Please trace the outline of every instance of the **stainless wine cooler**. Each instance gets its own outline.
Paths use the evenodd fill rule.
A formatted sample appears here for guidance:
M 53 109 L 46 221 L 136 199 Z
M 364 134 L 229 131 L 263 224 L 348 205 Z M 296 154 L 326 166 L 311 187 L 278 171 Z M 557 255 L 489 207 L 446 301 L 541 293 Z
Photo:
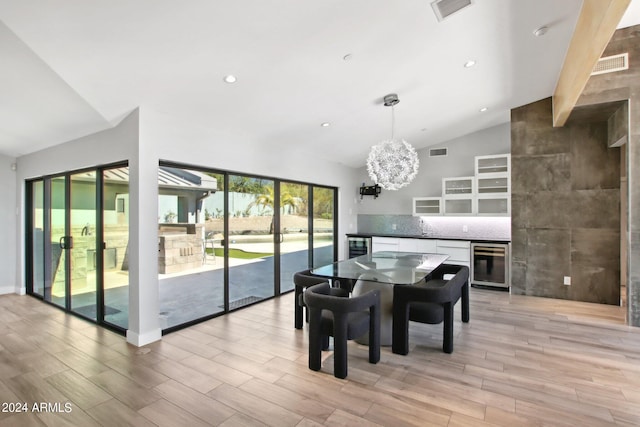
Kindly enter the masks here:
M 351 258 L 367 254 L 371 252 L 371 237 L 355 236 L 348 236 L 348 258 Z
M 510 263 L 509 244 L 493 243 L 472 243 L 471 248 L 472 252 L 471 275 L 471 284 L 485 286 L 503 288 L 509 289 L 510 285 Z

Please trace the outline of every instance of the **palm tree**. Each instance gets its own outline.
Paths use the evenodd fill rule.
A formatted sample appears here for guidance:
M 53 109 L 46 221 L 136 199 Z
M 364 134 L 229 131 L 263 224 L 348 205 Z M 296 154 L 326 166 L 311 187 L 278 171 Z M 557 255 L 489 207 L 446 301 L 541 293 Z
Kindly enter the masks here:
M 275 201 L 274 190 L 273 186 L 263 186 L 264 193 L 256 196 L 256 199 L 248 207 L 261 206 L 264 208 L 269 208 L 274 212 Z M 283 210 L 285 206 L 290 206 L 295 209 L 298 205 L 300 199 L 291 195 L 287 190 L 280 193 L 280 209 Z M 269 230 L 269 234 L 274 234 L 274 218 L 272 214 Z

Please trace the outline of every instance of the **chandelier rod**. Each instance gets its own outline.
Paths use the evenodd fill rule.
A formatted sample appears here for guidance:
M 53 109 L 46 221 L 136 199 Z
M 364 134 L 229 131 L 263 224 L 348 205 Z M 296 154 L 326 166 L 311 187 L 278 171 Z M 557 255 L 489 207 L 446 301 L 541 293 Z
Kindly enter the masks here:
M 392 113 L 391 134 L 391 141 L 395 140 L 394 139 L 395 133 L 394 134 L 395 126 L 395 105 L 399 103 L 399 99 L 397 94 L 394 93 L 386 95 L 383 99 L 385 107 L 386 106 L 391 106 Z
M 391 133 L 391 139 L 393 142 L 394 138 L 395 120 L 395 108 L 393 104 L 391 107 L 392 114 Z

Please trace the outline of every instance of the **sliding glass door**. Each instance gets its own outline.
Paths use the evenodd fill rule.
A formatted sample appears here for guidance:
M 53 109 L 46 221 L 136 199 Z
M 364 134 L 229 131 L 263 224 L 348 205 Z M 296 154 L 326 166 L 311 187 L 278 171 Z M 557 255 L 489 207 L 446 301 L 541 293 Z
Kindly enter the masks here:
M 43 180 L 32 181 L 27 187 L 28 197 L 27 202 L 31 207 L 28 216 L 30 220 L 30 239 L 27 243 L 30 247 L 29 251 L 26 258 L 30 262 L 31 266 L 28 270 L 28 278 L 27 282 L 31 282 L 31 290 L 34 295 L 44 298 L 46 286 L 45 273 L 45 244 L 44 240 L 45 232 L 45 224 L 44 197 L 45 192 Z
M 45 204 L 48 198 L 48 209 L 45 205 L 45 212 L 48 222 L 46 230 L 49 238 L 46 237 L 45 255 L 49 269 L 45 271 L 45 286 L 44 299 L 62 307 L 67 307 L 67 288 L 69 268 L 67 250 L 72 244 L 67 232 L 66 210 L 67 202 L 67 176 L 62 176 L 45 180 L 45 185 L 49 190 L 45 197 Z
M 276 237 L 277 205 L 274 180 L 238 175 L 229 175 L 228 207 L 228 235 L 225 240 L 228 244 L 227 254 L 229 261 L 228 309 L 232 310 L 271 297 L 275 295 L 274 282 Z
M 312 238 L 313 242 L 313 267 L 317 267 L 329 264 L 334 262 L 336 256 L 335 237 L 336 197 L 336 193 L 335 189 L 324 187 L 314 186 L 312 194 L 313 196 L 313 220 L 312 224 L 313 230 Z
M 95 256 L 95 263 L 89 262 L 90 267 L 97 272 L 103 272 L 97 276 L 102 278 L 102 285 L 97 287 L 102 290 L 102 295 L 98 294 L 98 307 L 103 307 L 102 315 L 105 322 L 123 330 L 128 329 L 129 293 L 129 251 L 129 170 L 127 166 L 107 168 L 102 171 L 102 185 L 97 187 L 100 191 L 97 198 L 102 203 L 102 207 L 97 212 L 102 215 L 98 222 L 100 226 L 97 233 L 102 235 L 102 258 Z M 99 249 L 94 254 L 100 254 Z
M 97 319 L 97 302 L 96 297 L 97 285 L 95 265 L 97 256 L 96 251 L 96 242 L 97 238 L 96 227 L 96 170 L 69 175 L 70 188 L 68 193 L 69 201 L 69 209 L 64 216 L 69 219 L 68 240 L 66 245 L 70 262 L 69 286 L 70 300 L 70 309 L 75 312 L 94 321 Z
M 109 239 L 105 239 L 105 218 L 112 218 L 117 202 L 107 199 L 109 185 L 102 174 L 108 171 L 121 170 L 121 176 L 118 180 L 118 188 L 128 195 L 128 167 L 112 168 L 92 169 L 34 180 L 27 183 L 28 207 L 27 287 L 29 293 L 95 322 L 112 324 L 117 328 L 126 328 L 126 321 L 110 322 L 104 304 L 104 283 L 111 283 L 111 279 L 105 280 L 104 272 L 117 263 L 117 254 L 106 246 Z M 128 223 L 121 234 L 126 246 L 121 248 L 121 254 L 125 253 L 128 240 Z M 125 312 L 119 317 L 126 319 L 128 315 L 127 304 L 120 304 L 119 313 Z M 120 285 L 128 281 L 128 275 L 118 277 Z
M 280 216 L 277 239 L 279 244 L 280 288 L 281 293 L 294 289 L 293 277 L 294 273 L 308 268 L 310 260 L 310 250 L 311 244 L 309 230 L 309 195 L 310 185 L 284 181 L 279 183 Z
M 336 189 L 271 178 L 188 167 L 162 162 L 159 167 L 159 259 L 160 315 L 164 332 L 169 331 L 291 291 L 295 272 L 306 269 L 317 263 L 331 263 L 336 256 L 334 242 L 336 224 L 334 220 Z M 314 197 L 318 200 L 318 206 L 314 205 Z

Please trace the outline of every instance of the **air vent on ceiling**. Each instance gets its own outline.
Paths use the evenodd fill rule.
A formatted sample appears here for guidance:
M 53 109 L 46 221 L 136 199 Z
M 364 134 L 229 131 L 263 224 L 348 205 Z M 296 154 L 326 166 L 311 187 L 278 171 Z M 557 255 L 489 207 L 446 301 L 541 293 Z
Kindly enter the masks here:
M 434 148 L 429 150 L 429 157 L 446 156 L 447 156 L 447 148 Z
M 605 57 L 600 58 L 596 64 L 591 74 L 592 75 L 596 75 L 624 70 L 626 70 L 629 68 L 628 57 L 628 53 L 621 54 Z
M 436 0 L 431 3 L 433 9 L 439 22 L 447 18 L 453 14 L 468 6 L 472 5 L 472 0 Z

